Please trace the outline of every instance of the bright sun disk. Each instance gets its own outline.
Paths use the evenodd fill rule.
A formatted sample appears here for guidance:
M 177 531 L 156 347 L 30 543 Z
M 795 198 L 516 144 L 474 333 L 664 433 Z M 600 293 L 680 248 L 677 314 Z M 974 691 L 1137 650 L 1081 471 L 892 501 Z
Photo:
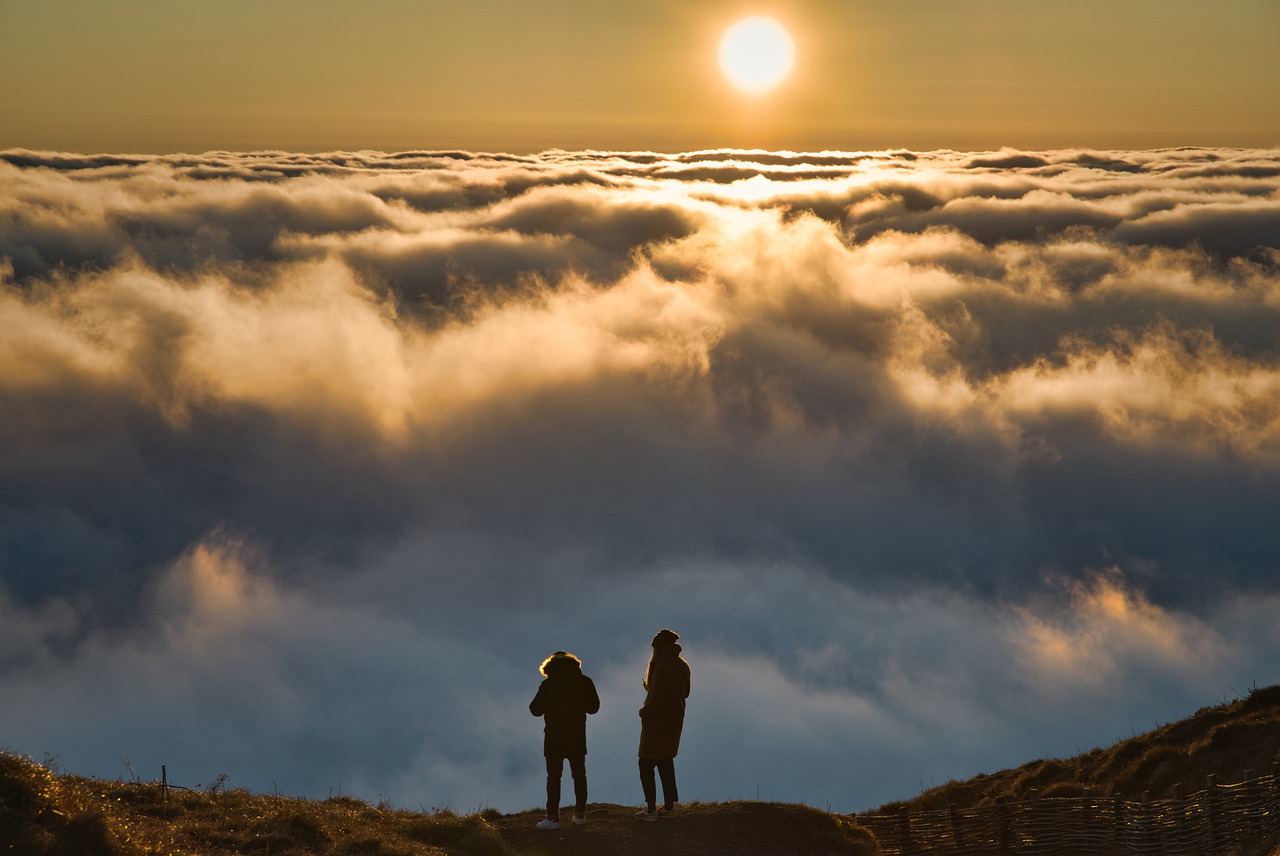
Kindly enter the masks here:
M 719 63 L 727 79 L 736 88 L 748 94 L 761 94 L 779 85 L 788 75 L 794 66 L 795 52 L 793 40 L 785 28 L 775 20 L 762 16 L 753 16 L 741 20 L 731 26 L 723 35 L 719 49 Z

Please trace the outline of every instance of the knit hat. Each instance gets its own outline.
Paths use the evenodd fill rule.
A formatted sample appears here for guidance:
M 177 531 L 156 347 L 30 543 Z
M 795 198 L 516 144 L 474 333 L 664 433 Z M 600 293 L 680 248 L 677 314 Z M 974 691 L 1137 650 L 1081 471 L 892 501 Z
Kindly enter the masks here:
M 653 638 L 652 643 L 652 647 L 656 647 L 667 644 L 674 644 L 680 637 L 677 633 L 669 629 L 664 628 L 657 633 Z

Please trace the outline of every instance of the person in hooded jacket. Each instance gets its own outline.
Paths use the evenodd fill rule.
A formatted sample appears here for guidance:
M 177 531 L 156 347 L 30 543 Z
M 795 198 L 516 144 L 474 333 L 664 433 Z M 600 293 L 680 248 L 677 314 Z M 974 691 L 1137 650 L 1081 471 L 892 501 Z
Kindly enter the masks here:
M 578 657 L 564 651 L 556 651 L 542 663 L 540 671 L 545 677 L 529 707 L 531 714 L 544 718 L 544 751 L 547 773 L 546 819 L 535 825 L 539 829 L 558 829 L 563 765 L 568 760 L 575 791 L 575 805 L 572 821 L 575 825 L 584 825 L 587 800 L 587 781 L 585 768 L 587 715 L 597 713 L 601 704 L 593 681 L 581 672 L 581 662 Z
M 678 800 L 674 763 L 679 747 L 687 698 L 690 693 L 691 670 L 687 662 L 680 656 L 682 649 L 677 643 L 680 635 L 668 629 L 662 629 L 654 637 L 651 644 L 653 650 L 644 684 L 647 694 L 639 713 L 642 722 L 639 749 L 639 770 L 646 808 L 636 816 L 649 822 L 660 816 L 673 816 Z M 655 769 L 662 780 L 663 806 L 656 806 Z

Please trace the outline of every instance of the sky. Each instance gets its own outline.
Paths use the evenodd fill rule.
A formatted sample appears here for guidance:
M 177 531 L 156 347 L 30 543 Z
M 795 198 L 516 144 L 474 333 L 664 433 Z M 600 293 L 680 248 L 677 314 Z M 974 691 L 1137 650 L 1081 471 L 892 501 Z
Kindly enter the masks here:
M 724 146 L 800 150 L 890 148 L 1110 147 L 1280 145 L 1280 6 L 1272 0 L 934 0 L 779 0 L 771 2 L 657 0 L 638 6 L 568 0 L 456 2 L 372 0 L 356 8 L 336 0 L 226 0 L 215 7 L 186 0 L 6 0 L 0 7 L 0 137 L 5 145 L 84 152 L 189 152 L 282 149 L 294 151 L 448 149 L 533 153 L 553 148 L 680 151 Z M 792 78 L 766 97 L 752 98 L 732 90 L 716 67 L 717 39 L 731 23 L 749 14 L 771 14 L 793 32 L 798 60 Z
M 685 800 L 770 799 L 854 812 L 913 795 L 926 786 L 1103 745 L 1280 681 L 1280 529 L 1280 154 L 1273 150 L 1175 148 L 1145 151 L 553 153 L 523 156 L 438 152 L 331 154 L 83 155 L 11 149 L 0 154 L 0 744 L 77 774 L 206 783 L 319 797 L 342 792 L 403 807 L 521 810 L 542 800 L 541 722 L 528 714 L 542 659 L 559 648 L 579 654 L 603 701 L 587 729 L 592 800 L 636 803 L 638 717 L 649 639 L 662 626 L 679 631 L 694 678 L 678 769 Z
M 1104 745 L 1280 680 L 1280 153 L 1280 7 L 1269 0 L 1078 2 L 654 2 L 638 10 L 591 3 L 277 2 L 18 2 L 0 3 L 0 494 L 0 746 L 81 775 L 210 784 L 319 797 L 341 792 L 406 808 L 522 810 L 542 802 L 541 723 L 527 713 L 543 658 L 560 648 L 580 656 L 603 701 L 587 729 L 592 800 L 637 803 L 636 742 L 649 640 L 661 626 L 680 632 L 694 681 L 678 768 L 684 799 L 770 799 L 854 812 L 912 796 L 930 785 Z M 747 14 L 773 15 L 795 39 L 795 71 L 777 89 L 754 97 L 733 90 L 715 64 L 719 35 Z

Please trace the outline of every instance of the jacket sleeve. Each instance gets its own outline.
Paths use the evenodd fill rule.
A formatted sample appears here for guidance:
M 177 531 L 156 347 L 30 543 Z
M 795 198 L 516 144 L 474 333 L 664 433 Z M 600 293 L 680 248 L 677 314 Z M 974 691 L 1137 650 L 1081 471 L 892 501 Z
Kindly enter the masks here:
M 529 705 L 529 710 L 533 716 L 543 716 L 546 711 L 546 700 L 544 690 L 547 681 L 543 681 L 533 699 Z
M 584 711 L 588 714 L 594 714 L 598 712 L 600 708 L 600 703 L 597 691 L 593 681 L 588 677 L 584 677 L 583 695 Z

